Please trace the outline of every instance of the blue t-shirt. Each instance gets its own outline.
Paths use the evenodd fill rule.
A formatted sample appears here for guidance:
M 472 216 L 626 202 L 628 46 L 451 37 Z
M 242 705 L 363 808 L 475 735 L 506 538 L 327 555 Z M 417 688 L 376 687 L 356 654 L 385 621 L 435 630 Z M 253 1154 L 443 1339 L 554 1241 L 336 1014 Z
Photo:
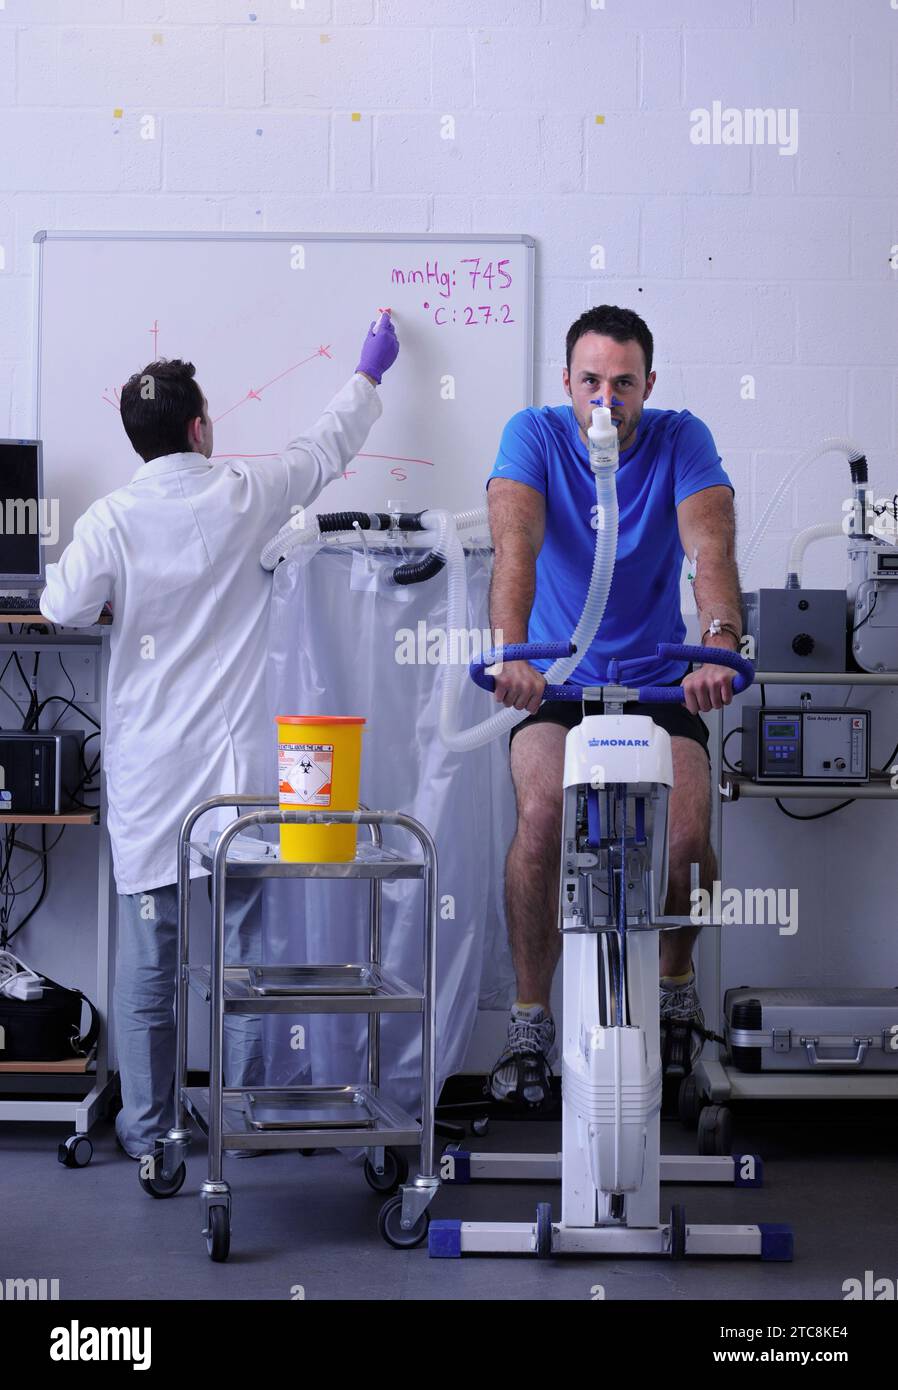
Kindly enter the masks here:
M 609 596 L 598 634 L 570 679 L 578 685 L 604 682 L 609 659 L 653 658 L 627 676 L 628 684 L 675 682 L 688 668 L 682 662 L 661 660 L 654 655 L 659 641 L 682 642 L 686 630 L 680 606 L 680 579 L 684 555 L 677 527 L 676 505 L 693 493 L 717 485 L 731 486 L 708 427 L 690 412 L 644 409 L 633 445 L 621 453 L 616 478 L 619 513 L 619 530 L 615 568 Z M 565 641 L 573 633 L 585 600 L 592 568 L 596 534 L 592 526 L 596 499 L 595 481 L 571 406 L 528 408 L 515 414 L 505 427 L 490 482 L 495 478 L 511 479 L 534 488 L 546 498 L 545 538 L 536 564 L 536 589 L 528 630 L 529 642 Z M 542 671 L 552 663 L 543 660 L 532 663 Z

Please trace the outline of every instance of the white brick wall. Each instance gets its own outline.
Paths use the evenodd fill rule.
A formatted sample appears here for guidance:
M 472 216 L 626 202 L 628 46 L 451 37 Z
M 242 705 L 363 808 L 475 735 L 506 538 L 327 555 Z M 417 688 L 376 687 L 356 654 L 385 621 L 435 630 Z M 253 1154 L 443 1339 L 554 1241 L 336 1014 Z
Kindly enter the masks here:
M 537 382 L 546 399 L 558 400 L 564 332 L 572 318 L 593 302 L 616 301 L 641 309 L 657 337 L 658 403 L 689 406 L 705 416 L 725 457 L 751 486 L 738 500 L 745 527 L 795 451 L 824 431 L 851 432 L 887 458 L 896 445 L 897 274 L 888 258 L 898 239 L 898 12 L 885 0 L 458 0 L 7 0 L 0 12 L 0 236 L 5 266 L 0 276 L 0 421 L 24 432 L 30 423 L 30 239 L 40 226 L 212 230 L 524 231 L 538 237 Z M 694 145 L 691 111 L 721 105 L 798 108 L 799 150 L 789 157 L 768 146 Z M 739 398 L 746 373 L 758 383 L 754 402 Z M 156 121 L 155 139 L 140 140 L 141 117 Z M 456 121 L 455 139 L 440 138 L 445 115 Z M 604 270 L 591 264 L 594 246 L 604 248 Z
M 734 107 L 799 107 L 802 111 L 842 112 L 848 108 L 850 66 L 846 58 L 846 34 L 837 28 L 788 31 L 757 28 L 752 30 L 710 33 L 690 25 L 684 37 L 684 94 L 686 107 L 709 106 L 715 97 Z
M 740 524 L 750 524 L 764 477 L 822 431 L 848 431 L 886 453 L 896 447 L 897 275 L 888 258 L 898 239 L 898 12 L 885 0 L 503 0 L 7 0 L 0 12 L 0 238 L 6 266 L 0 274 L 0 418 L 25 431 L 30 419 L 30 241 L 38 226 L 227 230 L 526 231 L 538 238 L 537 381 L 556 400 L 565 328 L 589 304 L 616 299 L 643 311 L 656 337 L 660 379 L 655 398 L 704 413 L 726 458 L 738 449 L 755 494 L 740 497 Z M 799 114 L 799 151 L 791 158 L 768 146 L 694 145 L 690 112 L 718 100 L 724 106 L 795 107 Z M 748 372 L 757 379 L 757 400 L 740 399 L 739 381 Z M 155 118 L 155 139 L 140 140 L 140 120 Z M 456 121 L 455 139 L 440 138 L 445 115 Z M 605 269 L 590 264 L 595 245 L 604 248 Z

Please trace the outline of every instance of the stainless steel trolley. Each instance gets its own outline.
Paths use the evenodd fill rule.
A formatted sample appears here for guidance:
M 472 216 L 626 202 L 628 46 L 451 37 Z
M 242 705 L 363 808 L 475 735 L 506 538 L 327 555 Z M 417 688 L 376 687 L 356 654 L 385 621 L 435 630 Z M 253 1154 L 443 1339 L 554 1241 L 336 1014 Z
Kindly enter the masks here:
M 208 1136 L 208 1176 L 201 1188 L 207 1249 L 214 1262 L 226 1260 L 230 1246 L 231 1188 L 221 1175 L 224 1149 L 366 1148 L 365 1177 L 374 1190 L 391 1194 L 379 1213 L 379 1228 L 385 1240 L 399 1249 L 418 1245 L 428 1232 L 430 1204 L 440 1184 L 434 1168 L 435 1034 L 437 884 L 437 850 L 427 829 L 411 817 L 395 811 L 280 811 L 276 797 L 221 795 L 202 802 L 189 812 L 180 829 L 178 868 L 179 942 L 175 1124 L 141 1166 L 140 1185 L 155 1198 L 173 1195 L 183 1186 L 190 1134 L 185 1121 L 188 1113 Z M 370 879 L 368 960 L 356 964 L 228 965 L 223 957 L 227 883 L 230 878 L 285 877 Z M 222 1076 L 224 1014 L 239 1013 L 362 1013 L 368 1015 L 366 1085 L 225 1088 Z M 339 824 L 348 822 L 369 826 L 371 843 L 361 842 L 352 862 L 290 863 L 268 853 L 256 859 L 228 857 L 235 837 L 257 826 L 273 824 Z M 423 994 L 387 973 L 381 965 L 382 882 L 407 878 L 424 880 Z M 422 1093 L 420 1122 L 380 1093 L 380 1018 L 385 1011 L 422 1013 Z M 212 948 L 210 967 L 189 964 L 190 861 L 211 871 Z M 210 1086 L 206 1088 L 187 1087 L 187 992 L 190 987 L 210 1004 Z M 240 815 L 207 844 L 190 838 L 200 817 L 220 807 L 259 808 Z M 418 860 L 383 846 L 381 826 L 404 828 L 418 840 L 424 856 Z M 400 1145 L 419 1145 L 421 1167 L 411 1183 Z M 224 1131 L 223 1108 L 241 1112 L 241 1124 Z

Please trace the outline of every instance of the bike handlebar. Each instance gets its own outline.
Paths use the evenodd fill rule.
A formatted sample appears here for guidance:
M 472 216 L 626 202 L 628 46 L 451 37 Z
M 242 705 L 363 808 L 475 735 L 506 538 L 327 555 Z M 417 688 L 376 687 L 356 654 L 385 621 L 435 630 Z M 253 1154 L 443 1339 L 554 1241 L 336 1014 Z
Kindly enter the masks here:
M 741 693 L 753 683 L 755 673 L 753 664 L 739 654 L 725 649 L 662 642 L 657 645 L 656 654 L 660 657 L 727 666 L 736 672 L 733 688 L 734 695 Z M 501 661 L 548 659 L 553 660 L 573 654 L 575 647 L 570 642 L 560 643 L 536 643 L 510 644 L 491 653 L 481 661 L 471 663 L 469 670 L 471 678 L 479 687 L 491 693 L 495 691 L 495 678 L 485 673 L 487 667 Z M 642 686 L 636 688 L 638 701 L 645 703 L 678 703 L 684 700 L 682 686 Z M 597 688 L 612 684 L 624 684 L 625 669 L 643 665 L 649 658 L 610 660 L 608 670 L 609 680 L 595 684 Z M 546 685 L 542 700 L 582 700 L 583 685 Z

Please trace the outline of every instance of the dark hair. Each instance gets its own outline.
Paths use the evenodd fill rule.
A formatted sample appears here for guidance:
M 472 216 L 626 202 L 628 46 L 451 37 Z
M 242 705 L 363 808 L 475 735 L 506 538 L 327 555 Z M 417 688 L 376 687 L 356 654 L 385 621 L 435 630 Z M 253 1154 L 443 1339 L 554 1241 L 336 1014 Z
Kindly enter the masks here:
M 631 310 L 611 305 L 601 305 L 585 311 L 571 326 L 566 336 L 566 361 L 569 372 L 574 347 L 579 338 L 590 331 L 610 337 L 619 343 L 636 340 L 642 348 L 645 360 L 646 378 L 651 373 L 653 358 L 653 340 L 651 332 L 641 317 Z
M 131 376 L 122 389 L 120 401 L 122 422 L 133 448 L 146 461 L 170 454 L 190 451 L 188 423 L 204 414 L 203 394 L 195 380 L 194 364 L 176 359 L 161 359 L 147 365 L 142 371 Z

